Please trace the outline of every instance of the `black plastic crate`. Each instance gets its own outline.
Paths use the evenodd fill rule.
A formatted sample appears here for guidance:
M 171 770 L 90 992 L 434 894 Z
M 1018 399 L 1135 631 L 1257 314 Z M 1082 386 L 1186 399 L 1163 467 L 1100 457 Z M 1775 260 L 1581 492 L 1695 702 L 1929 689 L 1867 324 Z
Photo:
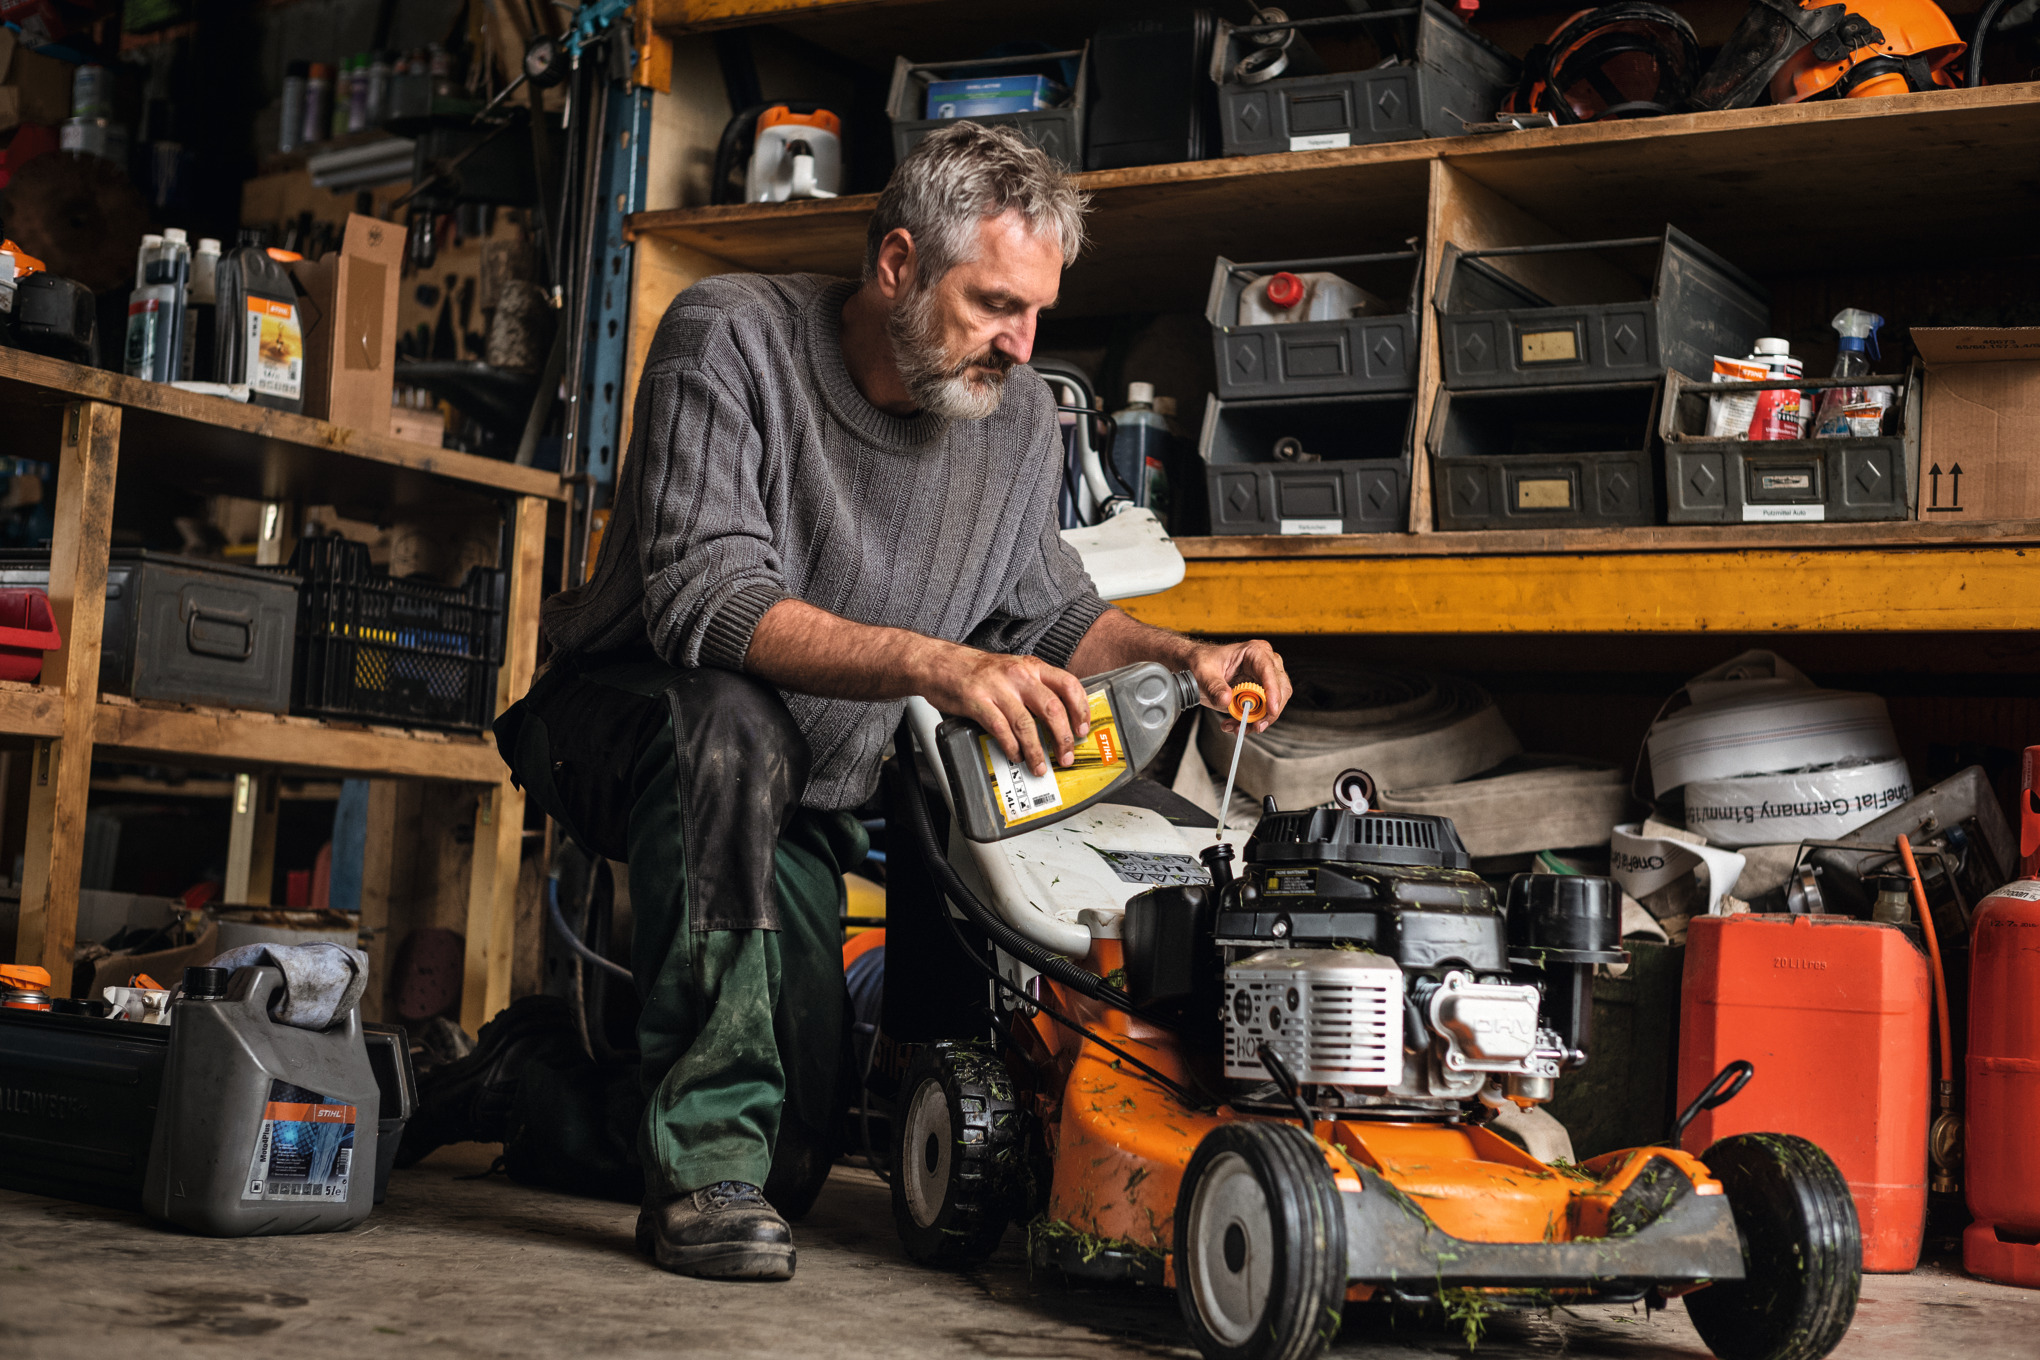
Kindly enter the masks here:
M 171 1030 L 168 1026 L 14 1009 L 0 1011 L 0 1180 L 0 1188 L 139 1211 Z
M 1230 156 L 1339 148 L 1408 139 L 1462 135 L 1469 125 L 1489 122 L 1518 79 L 1519 64 L 1507 53 L 1473 32 L 1442 5 L 1427 2 L 1416 6 L 1279 23 L 1238 26 L 1220 22 L 1210 75 L 1218 86 L 1223 155 Z M 1399 62 L 1358 71 L 1325 73 L 1309 44 L 1310 35 L 1329 28 L 1349 37 L 1362 26 L 1384 52 L 1399 55 Z
M 1913 374 L 1715 384 L 1691 381 L 1676 372 L 1668 374 L 1661 420 L 1669 523 L 1862 522 L 1912 519 L 1917 486 L 1920 385 Z M 1812 406 L 1823 390 L 1839 386 L 1890 387 L 1897 398 L 1885 421 L 1894 432 L 1872 436 L 1767 441 L 1705 436 L 1709 397 L 1781 388 L 1801 388 Z
M 1213 534 L 1344 534 L 1400 531 L 1406 526 L 1415 400 L 1411 395 L 1388 394 L 1225 403 L 1209 397 L 1200 439 Z
M 1470 392 L 1439 391 L 1435 402 L 1427 443 L 1432 460 L 1434 519 L 1441 530 L 1602 527 L 1658 523 L 1656 420 L 1662 381 L 1644 382 Z
M 480 732 L 493 719 L 498 667 L 502 664 L 507 575 L 500 569 L 474 567 L 460 588 L 416 579 L 395 579 L 371 563 L 367 546 L 338 536 L 301 539 L 289 566 L 302 580 L 291 710 L 295 713 Z
M 1756 280 L 1677 229 L 1668 226 L 1661 236 L 1466 250 L 1447 242 L 1441 258 L 1436 296 L 1444 387 L 1459 390 L 1656 379 L 1668 368 L 1705 380 L 1716 355 L 1742 356 L 1771 328 L 1768 293 Z M 1512 274 L 1496 262 L 1524 261 Z
M 1072 171 L 1084 168 L 1087 88 L 1089 81 L 1089 43 L 1077 49 L 1038 54 L 917 64 L 898 56 L 887 100 L 896 160 L 903 159 L 926 135 L 959 121 L 1013 128 L 1050 158 Z M 937 79 L 968 77 L 992 73 L 1026 75 L 1045 74 L 1070 58 L 1077 61 L 1077 75 L 1065 104 L 1044 110 L 998 114 L 975 114 L 960 118 L 932 119 L 924 117 L 926 88 Z
M 1213 327 L 1218 397 L 1227 400 L 1365 393 L 1410 393 L 1416 388 L 1421 260 L 1416 250 L 1273 262 L 1239 263 L 1218 257 L 1207 298 L 1207 318 Z M 1325 321 L 1238 325 L 1241 297 L 1257 279 L 1279 273 L 1332 272 L 1388 302 L 1401 304 L 1397 311 Z

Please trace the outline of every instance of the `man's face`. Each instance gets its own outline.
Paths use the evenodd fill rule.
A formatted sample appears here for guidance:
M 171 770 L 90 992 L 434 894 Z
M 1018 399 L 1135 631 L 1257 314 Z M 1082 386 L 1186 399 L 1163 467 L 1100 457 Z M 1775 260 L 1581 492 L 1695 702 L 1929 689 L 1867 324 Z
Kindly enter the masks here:
M 955 266 L 930 287 L 915 281 L 895 302 L 888 324 L 903 382 L 924 410 L 953 419 L 981 419 L 997 411 L 1007 371 L 1030 358 L 1039 314 L 1057 301 L 1062 263 L 1060 244 L 1053 234 L 1036 234 L 1017 211 L 979 222 L 976 257 Z

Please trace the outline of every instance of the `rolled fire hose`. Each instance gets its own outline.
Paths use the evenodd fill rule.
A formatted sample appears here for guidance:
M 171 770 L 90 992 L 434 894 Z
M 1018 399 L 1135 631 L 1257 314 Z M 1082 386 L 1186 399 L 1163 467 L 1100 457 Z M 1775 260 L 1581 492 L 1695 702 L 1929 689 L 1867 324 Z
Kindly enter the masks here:
M 1256 800 L 1272 796 L 1280 807 L 1300 809 L 1330 800 L 1333 780 L 1346 768 L 1364 768 L 1382 789 L 1423 789 L 1457 782 L 1494 767 L 1522 749 L 1488 695 L 1467 680 L 1418 672 L 1359 667 L 1348 669 L 1301 668 L 1291 676 L 1296 690 L 1279 723 L 1265 732 L 1248 734 L 1239 764 L 1238 787 Z M 1207 711 L 1199 732 L 1198 749 L 1208 769 L 1223 770 L 1230 761 L 1233 738 L 1220 729 L 1221 717 Z
M 1381 811 L 1445 816 L 1451 818 L 1469 853 L 1477 857 L 1517 854 L 1557 848 L 1605 844 L 1613 826 L 1627 815 L 1630 799 L 1627 776 L 1613 767 L 1579 763 L 1565 757 L 1529 755 L 1510 762 L 1502 770 L 1451 784 L 1414 788 L 1383 788 L 1377 801 Z
M 1883 698 L 1875 695 L 1817 688 L 1801 673 L 1771 652 L 1752 650 L 1696 678 L 1681 689 L 1692 702 L 1653 723 L 1646 743 L 1657 798 L 1683 790 L 1685 824 L 1714 844 L 1733 847 L 1842 836 L 1911 797 L 1911 784 Z

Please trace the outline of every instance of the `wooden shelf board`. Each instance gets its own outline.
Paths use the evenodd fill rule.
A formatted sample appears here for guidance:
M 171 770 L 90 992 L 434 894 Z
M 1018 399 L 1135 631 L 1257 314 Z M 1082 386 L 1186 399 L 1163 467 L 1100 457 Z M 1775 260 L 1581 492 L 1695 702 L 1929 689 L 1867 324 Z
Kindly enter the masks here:
M 371 503 L 394 510 L 443 505 L 451 490 L 564 499 L 563 483 L 554 473 L 346 428 L 265 407 L 246 405 L 9 348 L 0 348 L 0 418 L 9 422 L 9 451 L 52 458 L 63 405 L 78 400 L 102 401 L 124 408 L 120 466 L 123 477 L 150 476 L 200 490 L 317 504 L 356 505 Z M 47 437 L 36 445 L 37 425 Z
M 1222 635 L 2032 631 L 2040 628 L 2040 590 L 2035 590 L 2036 551 L 2010 545 L 1921 551 L 1886 547 L 1568 553 L 1554 556 L 1480 555 L 1189 561 L 1185 582 L 1167 593 L 1125 602 L 1126 610 L 1144 621 L 1192 633 Z
M 1442 158 L 1577 240 L 1653 232 L 1669 220 L 1760 276 L 1881 259 L 1906 263 L 1921 249 L 1974 251 L 2026 240 L 2037 180 L 2014 167 L 2040 164 L 2040 83 L 2031 83 L 1279 154 L 1083 173 L 1079 182 L 1092 196 L 1091 243 L 1065 279 L 1061 312 L 1077 315 L 1160 310 L 1202 310 L 1214 256 L 1253 260 L 1391 249 L 1423 229 L 1429 162 Z M 755 271 L 858 275 L 873 195 L 775 205 L 734 205 L 639 213 L 629 222 L 632 235 L 660 237 Z M 1904 169 L 1879 181 L 1874 232 L 1850 231 L 1821 179 L 1869 163 Z
M 151 704 L 104 694 L 97 703 L 93 728 L 93 755 L 100 759 L 147 757 L 187 766 L 233 770 L 256 768 L 360 778 L 427 778 L 466 783 L 499 784 L 507 773 L 491 738 L 342 723 L 250 711 Z M 57 689 L 0 681 L 0 734 L 48 738 L 61 735 L 62 696 Z
M 1931 549 L 1968 546 L 2040 545 L 2040 521 L 2012 521 L 1976 524 L 1905 521 L 1890 523 L 1648 526 L 1624 528 L 1327 535 L 1176 537 L 1173 541 L 1186 560 L 1306 559 L 1676 552 L 1734 549 L 1764 551 L 1866 547 Z

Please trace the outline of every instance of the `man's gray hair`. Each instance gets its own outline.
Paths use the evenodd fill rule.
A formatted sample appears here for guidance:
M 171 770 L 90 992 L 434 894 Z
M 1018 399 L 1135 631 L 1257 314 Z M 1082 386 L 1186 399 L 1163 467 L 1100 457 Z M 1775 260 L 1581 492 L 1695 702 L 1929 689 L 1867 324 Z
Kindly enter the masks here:
M 916 249 L 918 286 L 928 287 L 958 264 L 975 257 L 978 223 L 1017 210 L 1035 234 L 1055 233 L 1067 269 L 1083 246 L 1083 217 L 1089 198 L 1078 190 L 1073 176 L 1010 128 L 963 121 L 929 134 L 898 164 L 880 198 L 869 224 L 863 278 L 868 281 L 875 275 L 881 242 L 892 231 L 903 227 L 911 236 Z

